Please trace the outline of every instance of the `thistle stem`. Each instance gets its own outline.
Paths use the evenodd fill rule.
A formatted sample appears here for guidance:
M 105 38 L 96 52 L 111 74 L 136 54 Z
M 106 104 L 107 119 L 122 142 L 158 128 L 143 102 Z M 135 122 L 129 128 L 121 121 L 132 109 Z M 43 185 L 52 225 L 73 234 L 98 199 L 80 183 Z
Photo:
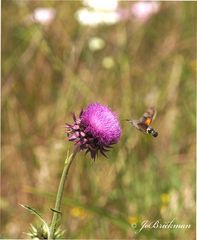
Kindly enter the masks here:
M 50 227 L 50 232 L 49 239 L 54 239 L 54 235 L 56 228 L 58 218 L 58 214 L 59 214 L 62 200 L 65 183 L 68 173 L 70 167 L 72 162 L 74 159 L 76 155 L 79 150 L 78 148 L 75 148 L 74 152 L 69 156 L 66 158 L 64 167 L 60 181 L 58 189 L 56 198 L 55 207 L 53 213 L 52 219 Z

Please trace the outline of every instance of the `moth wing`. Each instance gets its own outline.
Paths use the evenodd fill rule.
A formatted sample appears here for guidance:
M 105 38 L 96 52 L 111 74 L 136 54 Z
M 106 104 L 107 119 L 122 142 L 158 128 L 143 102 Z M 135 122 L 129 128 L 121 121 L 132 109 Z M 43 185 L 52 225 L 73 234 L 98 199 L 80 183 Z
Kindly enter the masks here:
M 140 122 L 138 124 L 139 130 L 145 133 L 146 133 L 146 131 L 147 127 L 148 127 L 146 123 Z
M 144 133 L 145 133 L 147 128 L 146 124 L 138 120 L 132 120 L 131 122 L 133 126 L 134 127 L 140 131 Z
M 141 122 L 139 123 L 146 124 L 144 125 L 149 126 L 152 122 L 154 119 L 156 115 L 156 111 L 154 107 L 150 107 L 143 115 L 142 119 L 141 117 L 139 121 Z
M 143 117 L 148 118 L 154 119 L 156 115 L 156 111 L 154 107 L 151 107 L 147 109 L 147 110 L 143 115 Z

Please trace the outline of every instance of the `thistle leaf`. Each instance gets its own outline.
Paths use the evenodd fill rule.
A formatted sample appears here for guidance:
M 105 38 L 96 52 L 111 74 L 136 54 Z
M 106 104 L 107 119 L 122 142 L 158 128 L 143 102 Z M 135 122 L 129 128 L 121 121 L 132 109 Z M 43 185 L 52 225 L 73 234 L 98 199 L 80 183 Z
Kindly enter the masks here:
M 27 205 L 19 204 L 19 205 L 27 210 L 32 214 L 36 215 L 44 225 L 46 228 L 48 235 L 49 237 L 50 230 L 48 224 L 46 222 L 38 212 L 33 208 Z M 33 228 L 33 225 L 30 226 Z

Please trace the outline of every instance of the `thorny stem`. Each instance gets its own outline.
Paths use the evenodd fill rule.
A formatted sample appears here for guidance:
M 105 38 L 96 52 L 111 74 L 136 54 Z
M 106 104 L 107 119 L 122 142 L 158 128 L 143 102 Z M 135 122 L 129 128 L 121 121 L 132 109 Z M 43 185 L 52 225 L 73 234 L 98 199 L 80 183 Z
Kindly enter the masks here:
M 55 206 L 53 213 L 52 219 L 50 227 L 50 232 L 49 239 L 54 239 L 54 234 L 55 232 L 58 219 L 58 215 L 60 211 L 61 203 L 63 195 L 64 187 L 65 183 L 68 173 L 70 167 L 72 162 L 74 159 L 76 155 L 79 150 L 79 148 L 75 148 L 74 153 L 69 156 L 66 158 L 64 167 L 60 181 L 59 186 L 57 193 L 56 199 Z

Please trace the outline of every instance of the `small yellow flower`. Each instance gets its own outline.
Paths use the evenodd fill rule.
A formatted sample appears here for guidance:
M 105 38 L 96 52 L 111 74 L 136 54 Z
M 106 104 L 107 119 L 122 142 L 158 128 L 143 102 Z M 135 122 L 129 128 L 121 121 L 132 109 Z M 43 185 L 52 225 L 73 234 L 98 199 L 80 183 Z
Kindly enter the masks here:
M 163 193 L 163 195 L 162 193 L 160 197 L 162 204 L 167 205 L 169 204 L 170 198 L 169 194 L 165 193 Z
M 132 225 L 135 224 L 137 224 L 139 222 L 139 218 L 136 216 L 129 216 L 128 219 L 128 223 Z
M 87 217 L 88 214 L 86 210 L 82 208 L 78 207 L 74 207 L 70 209 L 70 215 L 77 218 L 83 218 Z

